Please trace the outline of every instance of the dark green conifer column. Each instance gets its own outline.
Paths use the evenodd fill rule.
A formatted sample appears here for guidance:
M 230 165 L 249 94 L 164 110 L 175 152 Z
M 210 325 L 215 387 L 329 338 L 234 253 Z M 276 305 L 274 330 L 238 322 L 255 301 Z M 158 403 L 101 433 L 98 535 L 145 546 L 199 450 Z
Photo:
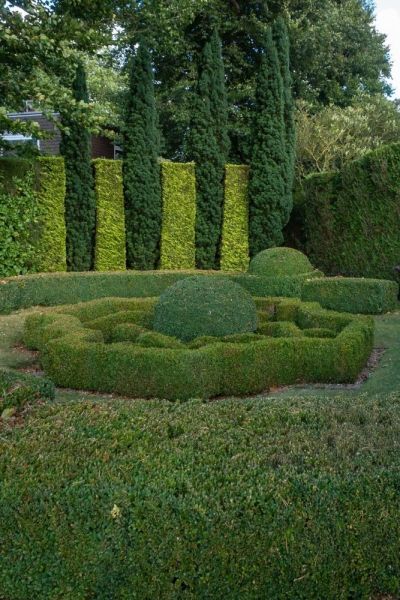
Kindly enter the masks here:
M 196 163 L 196 202 L 197 206 L 196 223 L 196 264 L 198 268 L 210 269 L 219 267 L 220 241 L 221 237 L 224 191 L 224 168 L 229 154 L 229 140 L 227 128 L 227 104 L 224 69 L 219 34 L 215 29 L 210 38 L 205 44 L 199 58 L 198 71 L 198 79 L 194 95 L 191 125 L 186 147 L 187 158 Z
M 283 85 L 277 51 L 273 39 L 270 27 L 265 34 L 264 47 L 260 59 L 256 95 L 256 107 L 253 128 L 253 148 L 250 169 L 249 192 L 249 243 L 251 257 L 266 248 L 273 247 L 281 244 L 283 240 L 282 230 L 285 217 L 283 213 L 282 206 L 286 193 L 285 179 L 282 166 L 285 159 L 285 145 Z
M 160 173 L 158 158 L 159 152 L 159 141 L 158 122 L 154 94 L 154 79 L 150 53 L 146 43 L 142 41 L 131 61 L 130 72 L 129 90 L 126 107 L 123 134 L 124 158 L 123 170 L 126 222 L 127 258 L 128 268 L 145 270 L 157 268 L 159 259 L 162 212 Z
M 295 133 L 294 102 L 292 92 L 292 79 L 290 69 L 290 45 L 288 28 L 284 16 L 279 16 L 274 23 L 273 28 L 273 35 L 277 51 L 281 72 L 283 87 L 283 107 L 284 129 L 285 159 L 282 164 L 283 174 L 285 181 L 285 194 L 282 204 L 283 226 L 287 225 L 293 206 L 293 189 L 295 166 Z
M 96 204 L 91 163 L 91 134 L 82 124 L 75 119 L 73 114 L 61 114 L 63 129 L 61 136 L 60 153 L 64 158 L 66 175 L 66 188 L 65 207 L 67 236 L 66 240 L 67 252 L 67 266 L 70 271 L 81 271 L 90 270 L 93 266 L 96 211 Z M 88 95 L 85 71 L 83 65 L 79 63 L 73 85 L 73 93 L 76 101 L 88 103 Z

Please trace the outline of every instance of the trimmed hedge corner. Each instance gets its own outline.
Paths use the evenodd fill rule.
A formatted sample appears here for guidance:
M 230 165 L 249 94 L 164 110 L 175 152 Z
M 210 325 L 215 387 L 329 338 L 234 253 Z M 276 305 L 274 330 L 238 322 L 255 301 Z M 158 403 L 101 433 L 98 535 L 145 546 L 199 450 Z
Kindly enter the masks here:
M 94 266 L 96 271 L 111 271 L 124 270 L 126 266 L 125 216 L 124 209 L 124 199 L 122 179 L 122 161 L 99 159 L 93 161 L 95 181 L 96 203 L 96 233 Z
M 241 165 L 226 165 L 225 170 L 225 191 L 222 236 L 221 249 L 221 269 L 227 271 L 246 271 L 249 263 L 248 187 L 249 167 Z
M 193 269 L 195 265 L 195 236 L 196 200 L 195 164 L 191 163 L 181 164 L 169 162 L 162 162 L 161 167 L 163 211 L 160 264 L 161 269 Z
M 319 302 L 325 308 L 339 311 L 343 311 L 351 313 L 372 314 L 381 314 L 395 309 L 398 305 L 398 298 L 399 288 L 398 284 L 392 281 L 375 279 L 366 279 L 344 278 L 339 277 L 337 278 L 320 278 L 307 281 L 303 284 L 301 296 L 302 300 Z
M 382 147 L 349 164 L 340 173 L 324 173 L 310 176 L 303 182 L 305 198 L 297 214 L 303 219 L 305 251 L 315 265 L 330 275 L 338 275 L 392 279 L 396 278 L 393 269 L 400 261 L 400 213 L 399 209 L 400 187 L 400 143 Z
M 57 157 L 41 157 L 37 159 L 38 175 L 38 185 L 39 225 L 37 238 L 35 234 L 35 244 L 37 248 L 37 256 L 36 267 L 39 272 L 59 272 L 66 271 L 66 237 L 65 214 L 65 171 L 63 158 Z

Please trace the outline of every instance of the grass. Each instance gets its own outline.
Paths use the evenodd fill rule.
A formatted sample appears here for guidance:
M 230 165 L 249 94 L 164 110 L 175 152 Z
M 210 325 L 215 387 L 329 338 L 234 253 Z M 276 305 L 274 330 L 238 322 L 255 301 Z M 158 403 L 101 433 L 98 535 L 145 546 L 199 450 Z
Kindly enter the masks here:
M 375 600 L 386 594 L 393 598 L 400 598 L 400 368 L 400 313 L 376 318 L 376 346 L 387 348 L 384 358 L 366 383 L 354 390 L 295 388 L 252 399 L 177 403 L 125 400 L 66 391 L 58 392 L 56 403 L 34 407 L 21 426 L 0 431 L 0 599 L 23 600 L 30 597 L 45 600 L 97 600 L 209 598 L 218 599 Z M 0 366 L 11 368 L 27 367 L 32 359 L 11 347 L 20 340 L 24 313 L 0 317 Z

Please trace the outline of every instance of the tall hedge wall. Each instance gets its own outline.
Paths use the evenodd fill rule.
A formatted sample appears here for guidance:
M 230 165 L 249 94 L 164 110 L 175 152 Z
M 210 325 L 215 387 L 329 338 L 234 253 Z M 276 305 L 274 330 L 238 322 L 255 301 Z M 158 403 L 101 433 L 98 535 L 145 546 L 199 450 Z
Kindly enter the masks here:
M 195 167 L 193 163 L 184 164 L 164 162 L 161 166 L 162 186 L 163 216 L 162 223 L 160 269 L 191 269 L 195 267 L 195 235 L 196 201 Z
M 303 248 L 315 266 L 321 269 L 327 274 L 340 274 L 359 277 L 394 278 L 393 266 L 400 264 L 400 143 L 383 147 L 348 165 L 340 173 L 325 173 L 311 176 L 304 181 L 304 198 L 301 209 L 297 211 L 297 216 L 301 215 L 304 237 Z
M 122 161 L 98 159 L 93 161 L 95 178 L 96 204 L 96 227 L 95 260 L 94 265 L 96 271 L 122 270 L 126 269 L 126 247 L 124 201 L 122 177 Z
M 38 188 L 39 219 L 36 246 L 37 250 L 37 260 L 36 267 L 38 271 L 45 272 L 66 271 L 66 236 L 65 213 L 65 171 L 63 159 L 58 157 L 42 157 L 37 160 Z
M 14 178 L 23 178 L 28 172 L 32 166 L 32 162 L 28 160 L 19 158 L 6 157 L 0 159 L 0 176 L 1 184 L 5 190 L 10 191 L 14 191 L 12 182 Z
M 249 263 L 249 234 L 248 211 L 248 187 L 249 167 L 240 165 L 226 165 L 225 172 L 225 193 L 222 234 L 221 251 L 221 269 L 228 271 L 246 271 Z

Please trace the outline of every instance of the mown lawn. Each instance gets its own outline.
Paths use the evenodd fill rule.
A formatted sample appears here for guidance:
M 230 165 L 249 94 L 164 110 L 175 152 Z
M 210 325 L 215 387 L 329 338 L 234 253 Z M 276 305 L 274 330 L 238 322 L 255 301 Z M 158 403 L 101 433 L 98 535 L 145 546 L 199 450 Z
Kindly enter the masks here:
M 85 600 L 177 598 L 258 599 L 378 599 L 385 594 L 400 598 L 400 313 L 378 318 L 376 346 L 388 348 L 376 372 L 358 389 L 341 391 L 330 389 L 294 389 L 254 399 L 175 403 L 118 399 L 64 392 L 58 394 L 56 403 L 33 407 L 20 426 L 0 430 L 0 600 L 54 599 Z M 20 337 L 21 315 L 0 317 L 0 362 L 9 367 L 26 365 L 30 358 L 9 349 Z

